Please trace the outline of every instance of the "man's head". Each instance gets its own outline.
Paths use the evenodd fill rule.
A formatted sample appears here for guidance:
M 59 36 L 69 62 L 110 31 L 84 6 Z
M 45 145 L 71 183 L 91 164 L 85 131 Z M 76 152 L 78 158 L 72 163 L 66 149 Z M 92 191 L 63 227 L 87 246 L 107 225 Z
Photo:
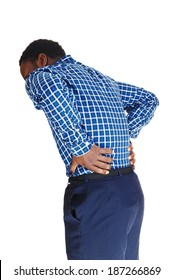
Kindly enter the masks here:
M 63 49 L 58 43 L 51 40 L 41 39 L 37 40 L 36 40 L 29 44 L 29 45 L 24 51 L 19 61 L 21 75 L 22 75 L 25 80 L 31 72 L 38 68 L 53 64 L 58 60 L 66 55 L 64 50 Z

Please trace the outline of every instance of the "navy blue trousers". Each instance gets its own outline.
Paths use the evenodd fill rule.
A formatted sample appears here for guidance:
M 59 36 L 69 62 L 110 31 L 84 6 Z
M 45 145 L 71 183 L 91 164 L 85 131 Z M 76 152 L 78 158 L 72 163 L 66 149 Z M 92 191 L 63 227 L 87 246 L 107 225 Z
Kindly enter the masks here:
M 139 252 L 139 240 L 144 208 L 144 196 L 137 176 L 134 171 L 128 174 L 119 176 L 105 176 L 103 179 L 88 181 L 86 174 L 85 181 L 81 183 L 76 181 L 71 182 L 67 187 L 65 191 L 64 202 L 64 216 L 67 258 L 70 260 L 135 260 L 139 259 L 138 250 Z

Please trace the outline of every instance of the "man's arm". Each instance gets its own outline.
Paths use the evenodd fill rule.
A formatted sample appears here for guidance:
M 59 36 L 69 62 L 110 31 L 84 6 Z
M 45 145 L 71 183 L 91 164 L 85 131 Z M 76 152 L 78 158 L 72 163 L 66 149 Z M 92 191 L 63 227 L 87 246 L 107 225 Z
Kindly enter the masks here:
M 33 101 L 36 108 L 39 109 L 41 108 L 44 112 L 49 122 L 58 136 L 63 140 L 65 144 L 71 152 L 71 155 L 73 155 L 73 161 L 71 169 L 74 174 L 77 165 L 75 164 L 79 164 L 94 172 L 102 174 L 107 174 L 113 159 L 101 154 L 111 154 L 112 150 L 110 149 L 97 147 L 82 128 L 81 123 L 80 115 L 75 106 L 75 100 L 74 95 L 70 91 L 67 84 L 56 75 L 53 74 L 48 71 L 42 70 L 35 73 L 31 74 L 26 83 L 26 89 L 29 95 Z M 74 165 L 74 159 L 76 160 Z
M 128 126 L 129 124 L 130 137 L 133 138 L 137 137 L 142 127 L 149 123 L 154 114 L 154 112 L 156 108 L 159 104 L 159 102 L 156 96 L 152 93 L 143 89 L 143 88 L 136 87 L 128 84 L 120 83 L 119 81 L 118 86 L 120 91 L 121 99 L 122 99 L 124 106 L 125 111 L 126 110 L 127 114 Z

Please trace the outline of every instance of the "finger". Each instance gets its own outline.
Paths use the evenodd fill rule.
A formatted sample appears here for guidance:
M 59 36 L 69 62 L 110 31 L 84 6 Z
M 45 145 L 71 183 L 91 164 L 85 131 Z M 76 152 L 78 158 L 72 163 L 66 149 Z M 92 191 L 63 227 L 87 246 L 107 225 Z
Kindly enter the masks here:
M 131 165 L 134 165 L 136 161 L 135 159 L 131 159 L 130 161 Z
M 134 171 L 135 167 L 135 164 L 136 160 L 134 158 L 130 160 L 130 163 Z
M 110 148 L 99 148 L 98 153 L 101 154 L 112 154 L 113 152 L 114 151 Z
M 97 159 L 102 162 L 108 163 L 112 163 L 114 159 L 110 157 L 99 155 L 98 155 Z
M 135 165 L 133 164 L 131 164 L 132 169 L 135 170 Z
M 109 174 L 109 170 L 105 170 L 98 167 L 97 166 L 93 166 L 91 170 L 92 171 L 96 173 L 104 175 L 108 175 Z
M 70 169 L 72 173 L 73 174 L 74 174 L 77 166 L 74 166 L 74 165 L 70 167 Z
M 94 167 L 95 166 L 101 169 L 106 170 L 110 170 L 111 166 L 110 164 L 102 162 L 103 161 L 98 161 L 94 163 Z
M 128 156 L 128 158 L 130 161 L 134 161 L 135 163 L 135 153 L 134 152 Z
M 133 151 L 133 144 L 131 143 L 128 148 L 128 151 L 131 151 L 129 152 Z
M 128 158 L 130 160 L 135 158 L 135 153 L 134 152 L 130 153 L 130 154 Z
M 70 171 L 71 169 L 72 174 L 74 174 L 78 165 L 75 161 L 72 161 L 72 163 L 70 167 Z

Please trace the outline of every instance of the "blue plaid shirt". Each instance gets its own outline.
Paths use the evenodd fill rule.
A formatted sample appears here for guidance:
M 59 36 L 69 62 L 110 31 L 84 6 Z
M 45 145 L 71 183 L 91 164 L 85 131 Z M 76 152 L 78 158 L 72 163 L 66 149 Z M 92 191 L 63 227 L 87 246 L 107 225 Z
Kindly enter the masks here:
M 37 69 L 30 74 L 26 80 L 26 90 L 37 109 L 43 109 L 49 123 L 60 154 L 65 164 L 67 172 L 67 176 L 72 176 L 70 169 L 72 155 L 80 156 L 88 152 L 94 143 L 100 147 L 113 148 L 113 155 L 108 155 L 114 158 L 112 168 L 126 167 L 130 165 L 128 158 L 129 154 L 128 149 L 130 137 L 135 138 L 139 133 L 142 127 L 150 121 L 156 108 L 158 101 L 154 94 L 141 88 L 115 81 L 92 68 L 75 61 L 69 54 L 58 61 L 53 65 Z M 74 176 L 93 172 L 81 166 L 78 166 Z

